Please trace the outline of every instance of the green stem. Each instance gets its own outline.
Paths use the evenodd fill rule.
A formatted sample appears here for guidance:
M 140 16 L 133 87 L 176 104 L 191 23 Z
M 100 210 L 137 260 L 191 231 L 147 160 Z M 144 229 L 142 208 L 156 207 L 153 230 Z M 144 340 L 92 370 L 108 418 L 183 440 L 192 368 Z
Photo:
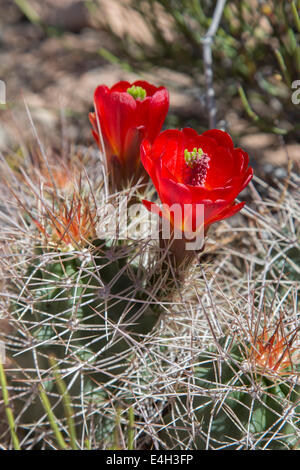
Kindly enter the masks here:
M 58 444 L 60 448 L 60 449 L 64 450 L 68 449 L 66 442 L 65 442 L 56 422 L 56 420 L 53 412 L 52 411 L 50 402 L 42 386 L 39 387 L 40 398 L 44 408 L 48 416 L 49 422 L 52 429 L 55 435 Z
M 291 81 L 289 73 L 283 57 L 279 49 L 277 49 L 274 51 L 280 68 L 283 75 L 288 86 L 291 87 Z
M 15 423 L 13 414 L 9 401 L 9 396 L 7 388 L 7 384 L 5 372 L 2 364 L 0 361 L 0 381 L 5 409 L 6 415 L 10 430 L 12 440 L 13 444 L 14 450 L 21 450 L 20 444 L 16 433 Z
M 292 12 L 297 29 L 300 34 L 300 20 L 297 8 L 294 0 L 293 0 L 291 6 Z
M 288 132 L 284 129 L 278 127 L 266 124 L 251 108 L 245 93 L 242 87 L 243 86 L 239 86 L 238 90 L 241 100 L 246 112 L 251 119 L 262 129 L 268 132 L 272 132 L 276 134 L 283 135 L 284 135 Z
M 74 415 L 69 394 L 66 386 L 60 375 L 56 360 L 54 356 L 49 357 L 49 361 L 54 370 L 54 375 L 57 387 L 61 396 L 62 396 L 64 409 L 67 420 L 69 434 L 71 446 L 72 450 L 77 450 L 78 448 L 76 441 L 76 431 L 73 416 Z
M 123 411 L 119 408 L 117 408 L 117 412 L 116 416 L 114 434 L 114 445 L 112 449 L 110 450 L 121 450 L 120 442 L 121 440 L 121 435 L 120 437 L 121 429 L 121 413 Z
M 86 438 L 85 441 L 85 449 L 87 450 L 91 450 L 91 444 L 88 438 Z
M 14 0 L 15 4 L 19 7 L 22 12 L 27 18 L 30 22 L 34 24 L 39 25 L 41 24 L 41 20 L 39 16 L 29 3 L 25 0 Z
M 134 412 L 132 407 L 130 407 L 128 411 L 128 418 L 129 422 L 128 427 L 128 450 L 134 450 L 134 435 L 135 437 L 134 428 L 135 421 L 134 416 Z
M 247 112 L 248 116 L 254 121 L 259 121 L 259 117 L 251 108 L 245 93 L 242 87 L 240 85 L 238 89 L 241 100 L 246 112 Z

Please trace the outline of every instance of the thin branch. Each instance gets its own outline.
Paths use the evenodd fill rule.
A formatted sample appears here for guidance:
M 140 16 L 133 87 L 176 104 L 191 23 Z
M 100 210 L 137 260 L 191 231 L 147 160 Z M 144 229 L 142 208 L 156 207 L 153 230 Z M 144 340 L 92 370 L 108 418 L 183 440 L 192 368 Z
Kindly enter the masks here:
M 218 29 L 219 25 L 223 12 L 225 6 L 226 0 L 218 0 L 215 8 L 211 24 L 205 35 L 202 40 L 203 48 L 203 60 L 205 76 L 206 98 L 206 106 L 208 114 L 209 124 L 209 128 L 216 128 L 216 115 L 217 113 L 215 101 L 215 95 L 213 85 L 212 55 L 212 46 L 214 37 Z

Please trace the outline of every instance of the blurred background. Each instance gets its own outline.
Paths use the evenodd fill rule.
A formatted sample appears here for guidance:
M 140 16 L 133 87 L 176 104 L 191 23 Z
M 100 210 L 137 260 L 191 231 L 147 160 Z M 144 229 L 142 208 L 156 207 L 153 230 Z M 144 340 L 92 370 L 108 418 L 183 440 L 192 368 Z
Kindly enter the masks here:
M 0 107 L 0 150 L 5 153 L 17 150 L 20 140 L 26 141 L 31 131 L 24 105 L 25 98 L 41 138 L 59 153 L 66 140 L 75 145 L 94 146 L 87 114 L 92 109 L 94 88 L 100 84 L 110 85 L 119 80 L 146 79 L 158 86 L 165 85 L 170 90 L 171 106 L 165 128 L 191 126 L 201 132 L 209 127 L 205 101 L 205 87 L 202 40 L 210 25 L 216 2 L 209 0 L 98 0 L 90 1 L 68 0 L 0 0 L 0 79 L 6 83 L 6 104 Z M 300 104 L 291 101 L 297 89 L 296 80 L 300 80 L 300 21 L 299 17 L 300 1 L 274 0 L 228 0 L 213 45 L 214 90 L 216 95 L 218 127 L 228 130 L 232 134 L 236 144 L 245 148 L 249 153 L 257 175 L 284 177 L 288 159 L 300 164 Z

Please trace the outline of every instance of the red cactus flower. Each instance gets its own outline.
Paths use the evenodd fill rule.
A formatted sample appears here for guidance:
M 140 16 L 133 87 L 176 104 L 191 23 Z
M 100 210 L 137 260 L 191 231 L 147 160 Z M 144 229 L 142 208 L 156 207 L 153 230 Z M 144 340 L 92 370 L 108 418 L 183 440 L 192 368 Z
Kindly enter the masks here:
M 95 113 L 90 113 L 90 119 L 93 129 L 93 135 L 98 145 L 102 151 L 101 139 L 99 135 L 99 126 L 101 130 L 107 159 L 108 169 L 112 175 L 116 187 L 121 188 L 123 184 L 132 179 L 136 181 L 145 172 L 140 162 L 140 144 L 145 137 L 151 144 L 161 131 L 169 106 L 169 97 L 167 89 L 163 87 L 158 88 L 145 81 L 137 81 L 131 84 L 126 81 L 120 81 L 110 88 L 104 85 L 98 86 L 95 91 L 94 96 Z
M 141 160 L 153 182 L 164 206 L 162 210 L 153 203 L 143 200 L 145 206 L 150 210 L 170 220 L 173 226 L 183 232 L 196 232 L 216 222 L 234 215 L 244 206 L 244 202 L 236 204 L 235 199 L 250 181 L 253 175 L 253 170 L 248 165 L 248 154 L 240 148 L 234 148 L 231 137 L 225 132 L 216 129 L 207 131 L 200 135 L 194 130 L 190 128 L 186 128 L 181 131 L 177 130 L 168 130 L 161 133 L 153 143 L 146 139 L 141 144 Z M 168 208 L 174 204 L 180 204 L 182 208 L 183 218 L 177 223 Z M 199 204 L 203 205 L 204 211 L 204 220 L 201 227 L 197 226 L 195 206 Z M 185 204 L 192 208 L 187 211 L 183 209 Z

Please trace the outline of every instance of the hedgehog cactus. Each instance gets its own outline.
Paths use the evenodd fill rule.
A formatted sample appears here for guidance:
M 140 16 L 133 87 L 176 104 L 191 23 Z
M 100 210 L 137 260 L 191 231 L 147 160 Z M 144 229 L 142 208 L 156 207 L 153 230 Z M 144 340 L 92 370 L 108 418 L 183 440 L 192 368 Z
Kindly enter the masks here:
M 53 184 L 48 184 L 38 198 L 38 205 L 34 201 L 36 193 L 34 189 L 28 194 L 19 195 L 10 187 L 19 206 L 19 215 L 24 220 L 26 240 L 22 240 L 22 263 L 16 266 L 11 280 L 6 280 L 11 301 L 10 308 L 11 322 L 18 325 L 12 343 L 17 369 L 15 380 L 27 382 L 27 392 L 31 391 L 32 397 L 23 410 L 23 400 L 16 401 L 16 409 L 26 425 L 42 418 L 45 412 L 42 404 L 46 399 L 40 400 L 38 382 L 43 383 L 43 390 L 55 395 L 53 368 L 49 365 L 48 356 L 53 355 L 66 376 L 64 380 L 67 387 L 71 387 L 71 400 L 78 406 L 78 393 L 84 394 L 86 402 L 100 405 L 109 395 L 104 387 L 113 392 L 114 382 L 126 367 L 126 358 L 134 345 L 142 341 L 145 335 L 150 332 L 158 318 L 158 313 L 152 309 L 148 299 L 151 295 L 151 284 L 147 286 L 147 276 L 142 261 L 144 254 L 144 241 L 127 241 L 97 237 L 97 231 L 103 233 L 100 219 L 103 214 L 102 192 L 85 195 L 89 188 L 84 186 L 82 177 L 71 185 L 60 187 L 54 183 L 62 181 L 57 171 Z M 104 429 L 114 430 L 115 415 L 103 423 L 103 418 L 95 425 L 95 432 L 99 439 Z M 54 396 L 49 396 L 51 407 L 55 402 Z M 10 254 L 18 259 L 19 254 L 15 252 Z M 98 383 L 103 385 L 97 391 Z M 106 440 L 111 443 L 110 434 Z M 85 369 L 85 376 L 80 372 Z
M 63 358 L 66 353 L 84 360 L 96 354 L 107 358 L 115 352 L 122 353 L 129 347 L 118 329 L 127 330 L 138 340 L 139 335 L 150 331 L 158 316 L 145 306 L 146 295 L 143 286 L 143 280 L 138 271 L 138 266 L 131 261 L 131 249 L 134 253 L 137 247 L 127 247 L 120 241 L 113 242 L 97 238 L 96 227 L 99 222 L 95 201 L 83 199 L 78 195 L 72 194 L 69 200 L 51 200 L 51 207 L 45 203 L 41 220 L 32 217 L 32 221 L 36 228 L 36 239 L 33 258 L 29 259 L 27 268 L 22 276 L 24 285 L 21 294 L 15 302 L 13 310 L 15 315 L 29 334 L 38 350 L 45 348 L 50 353 L 52 343 L 57 357 Z
M 40 165 L 26 161 L 16 170 L 1 162 L 6 178 L 2 190 L 2 217 L 5 223 L 2 239 L 3 256 L 1 260 L 2 314 L 9 327 L 4 335 L 8 362 L 0 371 L 5 409 L 11 404 L 8 425 L 3 434 L 6 448 L 119 449 L 289 448 L 297 447 L 299 439 L 299 391 L 296 353 L 298 299 L 294 276 L 298 268 L 291 258 L 284 259 L 294 268 L 292 275 L 284 270 L 283 252 L 299 248 L 299 241 L 295 239 L 297 211 L 293 192 L 286 192 L 284 202 L 278 203 L 278 193 L 272 200 L 273 211 L 266 221 L 259 211 L 240 216 L 250 234 L 254 218 L 258 230 L 250 241 L 226 222 L 215 232 L 207 227 L 237 213 L 245 204 L 234 200 L 252 177 L 247 154 L 234 146 L 229 134 L 214 129 L 199 136 L 194 130 L 167 131 L 142 143 L 142 164 L 139 160 L 134 133 L 145 133 L 147 121 L 132 118 L 126 125 L 126 152 L 110 141 L 109 166 L 116 158 L 127 168 L 126 177 L 110 183 L 102 152 L 102 174 L 94 169 L 101 166 L 92 151 L 84 163 L 72 160 L 55 169 L 42 148 Z M 124 227 L 118 225 L 115 232 L 107 205 L 120 208 L 121 198 L 126 194 L 130 208 L 140 199 L 139 188 L 145 199 L 141 205 L 170 221 L 173 230 L 187 226 L 206 235 L 206 248 L 188 253 L 186 238 L 166 240 L 151 238 L 151 227 L 144 225 L 145 209 L 128 214 L 128 226 L 139 226 L 138 236 L 120 234 Z M 118 130 L 118 113 L 134 112 L 156 102 L 154 90 L 150 100 L 137 93 L 123 99 L 127 89 L 112 91 L 116 115 L 111 113 L 105 118 L 115 120 L 113 129 Z M 178 227 L 169 208 L 163 211 L 152 201 L 154 193 L 150 182 L 145 186 L 145 173 L 137 184 L 127 181 L 136 164 L 141 175 L 143 162 L 162 202 L 183 206 L 190 200 L 190 212 L 181 214 Z M 227 248 L 224 233 L 229 227 L 238 241 L 238 250 Z M 262 326 L 261 313 L 269 307 L 268 325 L 275 325 L 274 331 Z M 204 206 L 204 221 L 193 216 L 199 200 Z M 101 150 L 101 132 L 94 117 L 93 130 Z M 261 292 L 251 303 L 250 285 Z M 255 313 L 259 312 L 255 328 L 249 328 Z M 289 285 L 277 286 L 282 274 Z M 160 144 L 168 137 L 167 149 Z M 121 185 L 123 190 L 109 193 Z M 290 215 L 290 207 L 295 207 L 295 214 Z M 249 257 L 249 242 L 254 251 Z M 280 248 L 274 257 L 273 246 Z
M 194 449 L 226 448 L 237 449 L 291 449 L 297 446 L 299 438 L 298 422 L 299 418 L 300 389 L 297 380 L 297 371 L 292 361 L 293 349 L 291 343 L 286 337 L 279 339 L 278 326 L 272 336 L 266 336 L 266 331 L 249 350 L 245 351 L 243 345 L 237 343 L 230 337 L 220 340 L 217 349 L 199 355 L 192 366 L 193 374 L 193 406 L 191 412 L 194 416 L 194 426 L 197 430 L 196 437 L 192 445 Z M 186 442 L 192 431 L 184 424 L 187 402 L 192 398 L 182 394 L 176 403 L 178 418 L 174 421 L 170 413 L 165 419 L 167 432 L 162 432 L 171 448 L 179 448 L 179 442 Z

